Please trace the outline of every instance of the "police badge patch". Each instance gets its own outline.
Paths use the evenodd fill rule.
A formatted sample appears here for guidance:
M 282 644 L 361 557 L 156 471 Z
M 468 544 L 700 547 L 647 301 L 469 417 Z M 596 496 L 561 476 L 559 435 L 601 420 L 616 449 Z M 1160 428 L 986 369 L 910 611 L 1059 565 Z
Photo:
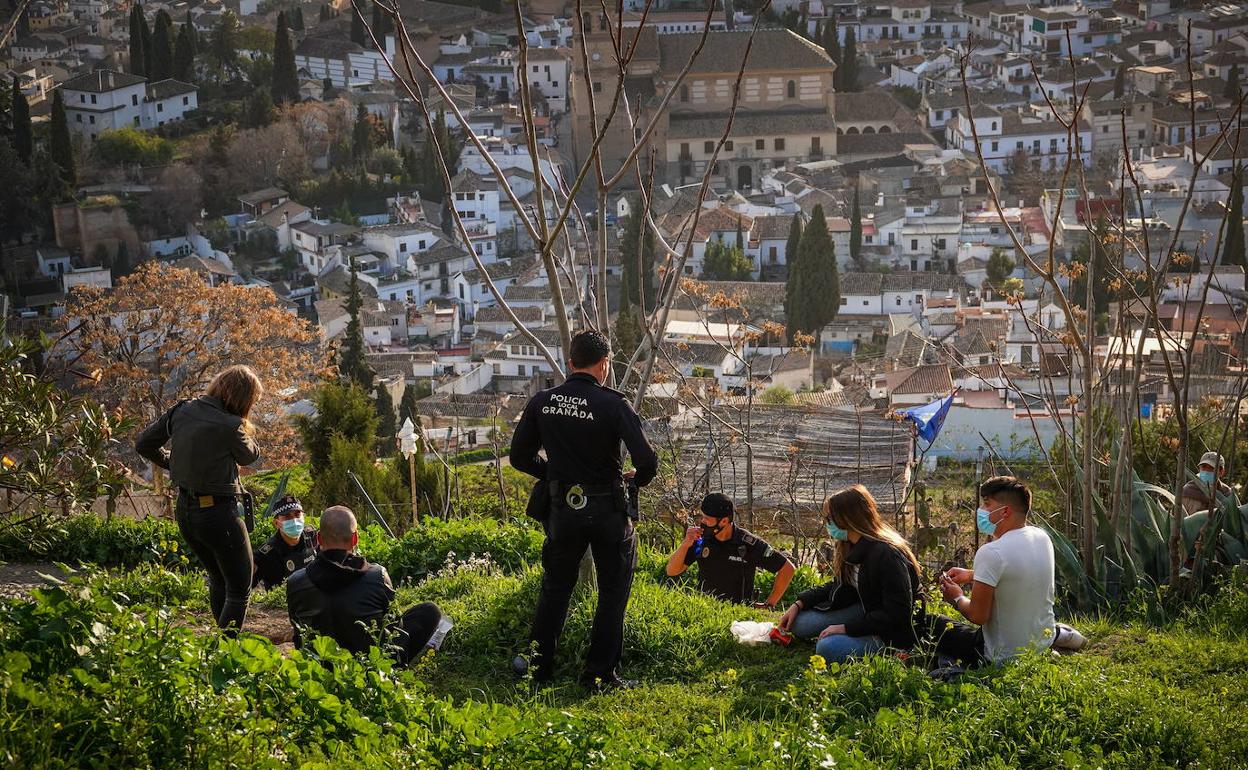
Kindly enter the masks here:
M 288 571 L 295 571 L 295 564 L 293 560 L 286 560 L 286 567 Z
M 709 547 L 704 547 L 701 549 L 700 556 L 702 558 L 706 558 L 709 554 Z

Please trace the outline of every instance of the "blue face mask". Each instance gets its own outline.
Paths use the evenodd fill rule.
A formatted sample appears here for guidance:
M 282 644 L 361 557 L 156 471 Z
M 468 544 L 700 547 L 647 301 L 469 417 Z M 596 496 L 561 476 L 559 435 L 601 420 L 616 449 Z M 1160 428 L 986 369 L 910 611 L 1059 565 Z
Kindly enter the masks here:
M 994 534 L 996 528 L 996 524 L 990 520 L 991 512 L 984 508 L 980 507 L 976 513 L 976 520 L 977 528 L 982 534 L 990 536 Z
M 1208 485 L 1213 483 L 1215 478 L 1215 473 L 1212 471 L 1208 471 L 1200 470 L 1197 475 L 1200 481 Z
M 831 538 L 838 541 L 844 541 L 848 540 L 848 531 L 839 527 L 833 522 L 829 521 L 825 525 L 828 533 Z
M 302 533 L 305 527 L 304 522 L 302 518 L 294 518 L 281 521 L 281 528 L 283 533 L 290 537 L 299 537 Z

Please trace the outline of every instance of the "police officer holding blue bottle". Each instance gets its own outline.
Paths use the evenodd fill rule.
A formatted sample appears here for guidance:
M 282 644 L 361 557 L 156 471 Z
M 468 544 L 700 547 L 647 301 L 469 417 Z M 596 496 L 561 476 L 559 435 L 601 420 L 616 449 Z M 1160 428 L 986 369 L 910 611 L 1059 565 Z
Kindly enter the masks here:
M 596 567 L 599 596 L 581 683 L 594 691 L 628 685 L 616 671 L 622 654 L 623 625 L 636 559 L 635 506 L 630 504 L 629 485 L 646 486 L 657 473 L 658 457 L 643 433 L 640 419 L 622 393 L 603 386 L 610 368 L 610 348 L 607 338 L 598 331 L 582 331 L 572 338 L 569 358 L 571 372 L 562 385 L 539 393 L 529 401 L 512 438 L 510 465 L 543 481 L 550 500 L 544 506 L 546 539 L 542 550 L 543 578 L 532 630 L 536 651 L 532 661 L 534 682 L 547 682 L 553 677 L 554 659 L 583 555 L 589 547 Z M 621 444 L 628 449 L 635 470 L 624 474 Z M 518 674 L 527 670 L 529 664 L 519 657 L 512 663 Z M 545 460 L 537 453 L 544 448 Z

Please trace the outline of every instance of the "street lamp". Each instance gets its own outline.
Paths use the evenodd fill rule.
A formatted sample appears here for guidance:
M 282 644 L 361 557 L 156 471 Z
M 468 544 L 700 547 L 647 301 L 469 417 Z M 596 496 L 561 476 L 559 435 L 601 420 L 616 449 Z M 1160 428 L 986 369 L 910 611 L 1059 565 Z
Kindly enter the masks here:
M 410 417 L 405 419 L 397 435 L 401 453 L 407 458 L 409 465 L 409 480 L 411 496 L 411 503 L 413 522 L 419 524 L 415 470 L 415 455 L 417 451 L 417 431 Z

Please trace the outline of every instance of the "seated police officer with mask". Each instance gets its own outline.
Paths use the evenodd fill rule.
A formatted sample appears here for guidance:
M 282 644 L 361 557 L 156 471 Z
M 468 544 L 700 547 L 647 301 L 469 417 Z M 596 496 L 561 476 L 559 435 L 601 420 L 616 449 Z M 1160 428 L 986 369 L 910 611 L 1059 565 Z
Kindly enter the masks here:
M 355 552 L 359 539 L 355 515 L 345 506 L 333 506 L 322 514 L 318 536 L 320 552 L 312 564 L 293 573 L 287 583 L 288 609 L 296 647 L 303 647 L 303 632 L 310 631 L 333 638 L 341 647 L 355 654 L 365 653 L 373 644 L 380 644 L 402 665 L 418 658 L 425 647 L 437 647 L 449 626 L 436 604 L 425 602 L 408 609 L 395 623 L 382 627 L 395 592 L 386 568 L 368 562 Z
M 707 494 L 701 504 L 702 520 L 700 526 L 689 526 L 684 539 L 668 560 L 666 574 L 675 578 L 696 562 L 698 566 L 698 590 L 724 600 L 740 603 L 752 601 L 754 594 L 754 576 L 759 566 L 777 575 L 767 600 L 755 603 L 758 607 L 776 608 L 795 572 L 795 566 L 781 553 L 773 549 L 765 540 L 734 524 L 735 511 L 733 501 L 722 493 Z
M 274 505 L 271 518 L 276 532 L 255 551 L 255 570 L 252 581 L 252 587 L 262 587 L 270 589 L 283 584 L 292 572 L 307 566 L 313 562 L 318 552 L 316 529 L 305 525 L 303 506 L 294 495 L 287 494 Z

